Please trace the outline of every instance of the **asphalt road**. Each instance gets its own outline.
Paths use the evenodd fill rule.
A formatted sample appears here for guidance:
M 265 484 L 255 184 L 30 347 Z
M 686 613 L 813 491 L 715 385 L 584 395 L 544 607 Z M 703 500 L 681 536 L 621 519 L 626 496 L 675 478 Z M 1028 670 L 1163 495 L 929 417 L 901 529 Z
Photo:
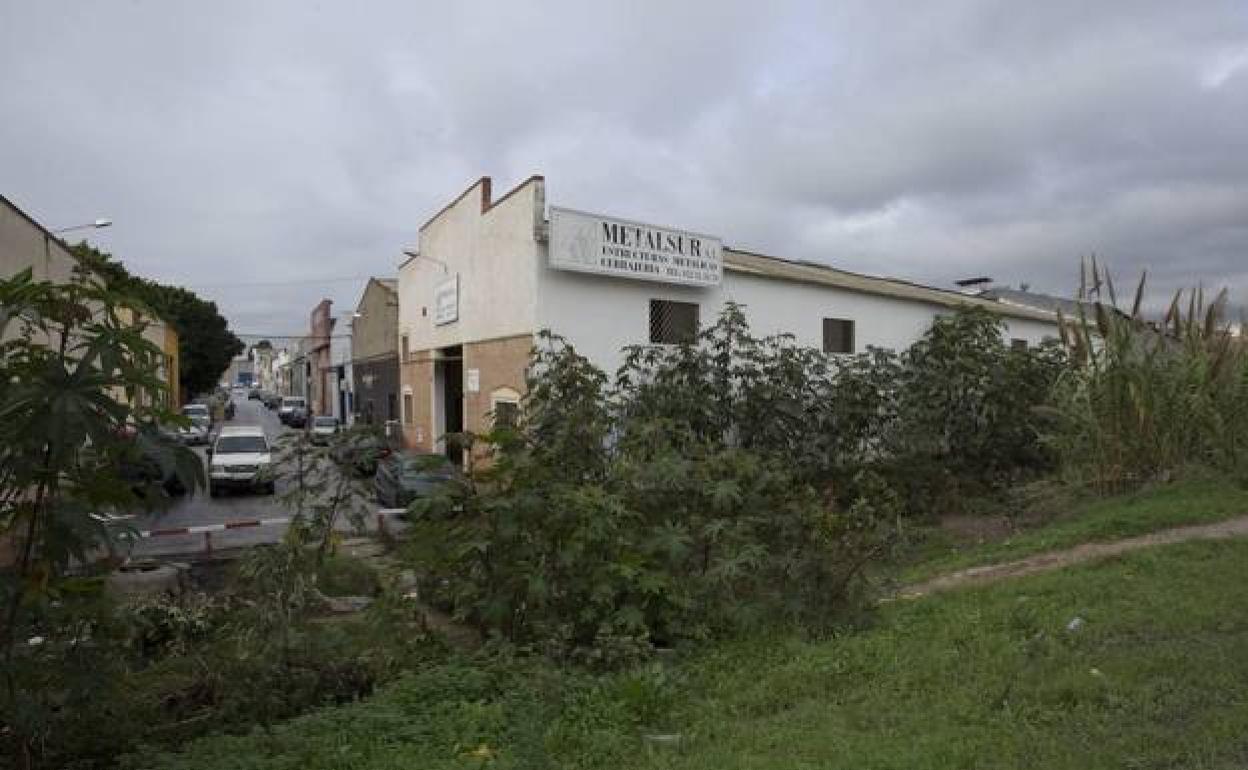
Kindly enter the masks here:
M 170 510 L 154 515 L 139 515 L 127 522 L 137 530 L 172 529 L 271 518 L 288 518 L 293 513 L 280 503 L 283 485 L 279 480 L 277 494 L 269 495 L 238 490 L 225 492 L 214 499 L 204 490 L 179 498 Z M 191 555 L 205 552 L 206 536 L 198 533 L 155 536 L 136 540 L 130 553 L 132 557 Z M 237 392 L 233 399 L 237 409 L 234 419 L 222 424 L 229 426 L 261 426 L 271 442 L 291 430 L 280 423 L 275 412 L 267 409 L 261 402 L 247 399 L 245 394 Z M 240 528 L 213 532 L 210 536 L 212 550 L 224 550 L 280 541 L 285 531 L 285 525 Z M 205 462 L 205 474 L 207 470 L 205 447 L 196 447 L 195 451 Z M 377 528 L 374 516 L 368 526 Z M 340 527 L 347 530 L 350 526 L 344 522 Z

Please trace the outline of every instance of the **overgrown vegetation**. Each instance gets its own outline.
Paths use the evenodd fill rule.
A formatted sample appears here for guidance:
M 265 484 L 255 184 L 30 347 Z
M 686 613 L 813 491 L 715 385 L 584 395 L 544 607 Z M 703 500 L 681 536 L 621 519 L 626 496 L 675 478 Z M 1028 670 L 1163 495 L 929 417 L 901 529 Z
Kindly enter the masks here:
M 339 556 L 315 572 L 313 551 L 305 547 L 278 546 L 253 553 L 224 591 L 211 597 L 190 593 L 179 598 L 157 597 L 120 604 L 110 599 L 99 579 L 60 580 L 54 600 L 30 609 L 14 683 L 27 701 L 39 700 L 41 709 L 5 710 L 3 744 L 11 766 L 83 770 L 116 767 L 120 755 L 146 747 L 151 750 L 176 748 L 195 738 L 212 734 L 274 729 L 281 721 L 321 706 L 346 703 L 371 695 L 376 687 L 408 671 L 440 660 L 445 654 L 409 601 L 386 591 L 359 617 L 325 618 L 319 603 L 319 591 L 345 578 L 354 590 L 361 569 Z
M 903 514 L 931 510 L 968 488 L 990 488 L 1044 467 L 1047 460 L 1031 418 L 1064 360 L 1055 346 L 1018 351 L 1004 345 L 1000 320 L 978 309 L 939 319 L 921 341 L 901 355 L 877 350 L 842 360 L 796 346 L 790 337 L 754 338 L 739 307 L 731 306 L 689 345 L 633 348 L 613 380 L 552 334 L 535 351 L 520 423 L 483 437 L 494 450 L 487 467 L 477 467 L 445 496 L 418 503 L 419 560 L 429 572 L 427 591 L 490 636 L 601 666 L 634 660 L 656 644 L 721 635 L 762 623 L 789 622 L 817 632 L 859 605 L 864 568 L 888 554 Z
M 1115 312 L 1112 287 L 1094 265 L 1080 313 L 1062 323 L 1064 341 L 1027 349 L 1005 345 L 1000 318 L 972 308 L 944 316 L 911 349 L 828 357 L 783 337 L 754 338 L 735 305 L 687 345 L 630 348 L 620 371 L 608 376 L 552 334 L 539 339 L 518 424 L 460 437 L 471 463 L 465 475 L 416 505 L 405 557 L 420 574 L 419 597 L 473 626 L 491 642 L 478 658 L 446 657 L 409 590 L 335 550 L 337 522 L 361 514 L 358 484 L 329 460 L 366 474 L 384 445 L 377 437 L 353 432 L 326 450 L 293 436 L 279 450 L 283 499 L 297 519 L 284 544 L 252 551 L 222 595 L 113 606 L 88 568 L 69 576 L 66 567 L 103 539 L 96 513 L 117 505 L 158 504 L 161 493 L 118 472 L 137 455 L 196 484 L 199 462 L 159 444 L 151 426 L 171 416 L 133 395 L 152 391 L 157 351 L 114 317 L 121 294 L 88 280 L 57 288 L 19 277 L 0 286 L 4 322 L 27 330 L 6 338 L 0 419 L 5 524 L 22 547 L 17 574 L 5 574 L 7 691 L 0 741 L 18 767 L 105 768 L 127 751 L 133 767 L 416 765 L 733 767 L 778 764 L 948 766 L 1000 757 L 1003 764 L 1110 766 L 1139 758 L 1125 739 L 1159 737 L 1144 755 L 1179 764 L 1233 762 L 1230 727 L 1245 715 L 1225 705 L 1248 672 L 1224 662 L 1248 625 L 1223 594 L 1202 597 L 1199 612 L 1175 611 L 1204 585 L 1242 583 L 1243 545 L 1205 545 L 1028 582 L 1022 597 L 999 589 L 887 608 L 869 619 L 868 577 L 890 569 L 902 533 L 919 523 L 1009 500 L 1015 491 L 1060 487 L 1072 496 L 1145 488 L 1137 503 L 1098 502 L 1010 543 L 929 561 L 948 566 L 1230 514 L 1244 498 L 1224 477 L 1243 468 L 1248 358 L 1224 325 L 1224 300 L 1174 302 L 1163 326 L 1145 324 L 1138 307 Z M 325 594 L 373 594 L 368 614 L 346 621 L 324 616 Z M 1147 692 L 1142 676 L 1176 663 L 1191 682 Z M 1193 464 L 1216 469 L 1208 488 L 1163 485 Z M 182 757 L 160 753 L 214 732 L 264 734 L 209 740 Z M 315 708 L 353 701 L 400 680 L 371 702 L 285 721 Z M 1097 630 L 1082 636 L 1059 630 L 1076 613 Z M 1202 726 L 1180 733 L 1164 727 L 1191 713 Z M 1076 734 L 1082 753 L 1058 741 Z

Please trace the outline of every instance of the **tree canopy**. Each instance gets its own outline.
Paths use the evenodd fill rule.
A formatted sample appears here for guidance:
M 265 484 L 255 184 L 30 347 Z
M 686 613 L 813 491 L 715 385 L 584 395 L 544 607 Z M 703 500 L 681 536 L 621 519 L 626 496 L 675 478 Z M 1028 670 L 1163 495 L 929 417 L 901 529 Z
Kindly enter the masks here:
M 114 257 L 83 241 L 71 247 L 71 251 L 80 262 L 103 279 L 111 289 L 132 298 L 137 305 L 147 308 L 173 326 L 179 337 L 180 384 L 183 392 L 189 396 L 209 390 L 218 382 L 234 357 L 243 351 L 245 346 L 233 333 L 214 302 L 204 300 L 188 289 L 162 284 L 133 275 Z

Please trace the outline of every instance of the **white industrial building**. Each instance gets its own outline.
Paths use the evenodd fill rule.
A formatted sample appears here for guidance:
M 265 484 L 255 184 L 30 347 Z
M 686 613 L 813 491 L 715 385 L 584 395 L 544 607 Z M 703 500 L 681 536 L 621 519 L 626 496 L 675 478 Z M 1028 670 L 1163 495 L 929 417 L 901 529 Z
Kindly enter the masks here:
M 494 200 L 489 177 L 480 179 L 430 219 L 419 230 L 419 248 L 398 269 L 399 341 L 404 436 L 409 446 L 440 450 L 444 433 L 487 428 L 490 413 L 517 402 L 524 386 L 524 370 L 536 331 L 551 329 L 608 372 L 615 372 L 626 345 L 676 342 L 701 324 L 712 323 L 728 300 L 742 304 L 754 334 L 791 333 L 799 344 L 835 353 L 862 352 L 870 346 L 903 349 L 919 338 L 937 316 L 961 305 L 979 305 L 1001 315 L 1010 339 L 1032 345 L 1058 333 L 1054 314 L 898 280 L 868 276 L 729 248 L 715 236 L 553 206 L 548 209 L 543 178 L 536 175 Z

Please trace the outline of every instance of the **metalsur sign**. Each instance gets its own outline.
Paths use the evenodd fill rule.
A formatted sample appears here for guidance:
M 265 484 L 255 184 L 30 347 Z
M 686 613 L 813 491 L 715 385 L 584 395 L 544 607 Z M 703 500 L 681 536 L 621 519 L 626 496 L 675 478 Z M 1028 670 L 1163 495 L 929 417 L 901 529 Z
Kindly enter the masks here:
M 715 237 L 560 208 L 552 206 L 550 216 L 549 254 L 551 266 L 555 268 L 661 282 L 700 286 L 718 285 L 722 275 L 722 242 Z
M 434 325 L 442 325 L 456 321 L 458 316 L 459 283 L 457 274 L 436 285 L 434 293 Z

